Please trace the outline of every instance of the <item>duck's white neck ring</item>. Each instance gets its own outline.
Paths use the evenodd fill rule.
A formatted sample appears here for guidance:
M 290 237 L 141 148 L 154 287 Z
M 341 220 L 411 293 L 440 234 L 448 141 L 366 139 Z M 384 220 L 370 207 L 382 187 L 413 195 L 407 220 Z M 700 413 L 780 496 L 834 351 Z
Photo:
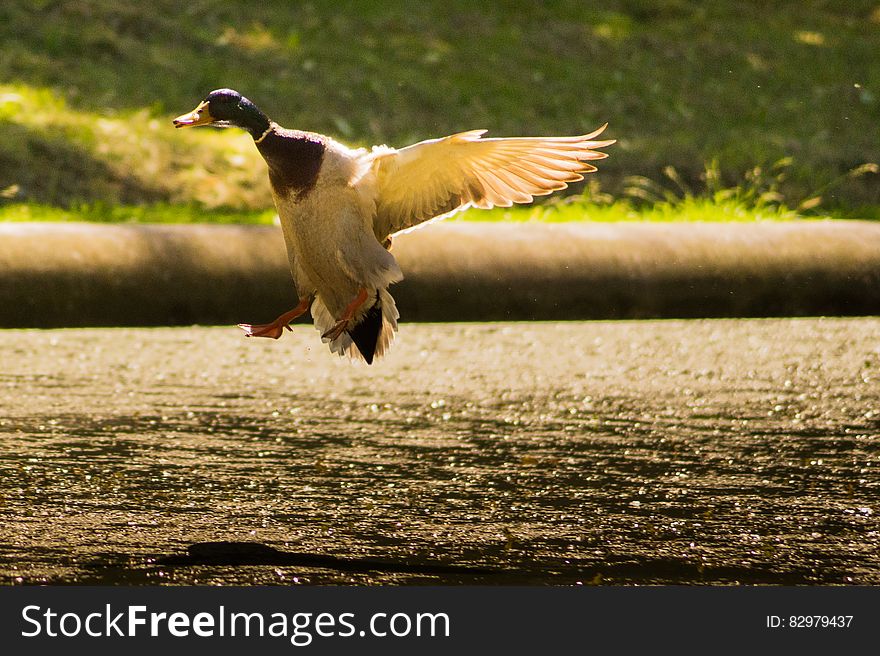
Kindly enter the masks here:
M 264 131 L 260 137 L 255 139 L 254 142 L 255 144 L 259 144 L 267 137 L 269 133 L 273 131 L 274 126 L 270 124 L 270 126 Z

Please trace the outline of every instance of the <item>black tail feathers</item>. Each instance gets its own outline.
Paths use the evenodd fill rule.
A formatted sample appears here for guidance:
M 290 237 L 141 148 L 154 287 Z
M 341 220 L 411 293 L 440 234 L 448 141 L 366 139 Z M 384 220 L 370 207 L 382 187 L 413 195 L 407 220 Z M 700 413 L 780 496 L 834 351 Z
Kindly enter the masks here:
M 368 364 L 372 364 L 383 325 L 383 315 L 381 302 L 377 291 L 376 301 L 363 317 L 359 323 L 347 331 L 363 357 Z

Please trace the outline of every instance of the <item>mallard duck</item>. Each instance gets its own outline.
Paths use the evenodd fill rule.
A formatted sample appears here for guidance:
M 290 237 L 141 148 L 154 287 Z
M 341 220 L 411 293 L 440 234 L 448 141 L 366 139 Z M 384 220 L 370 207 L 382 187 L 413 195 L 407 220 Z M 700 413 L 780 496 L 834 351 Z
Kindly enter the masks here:
M 249 132 L 268 167 L 271 190 L 280 219 L 298 300 L 296 307 L 267 324 L 238 324 L 249 337 L 279 338 L 295 319 L 310 309 L 315 325 L 332 352 L 371 363 L 387 351 L 397 329 L 398 312 L 388 287 L 404 278 L 389 248 L 394 235 L 469 207 L 488 208 L 531 202 L 534 197 L 557 191 L 597 169 L 588 162 L 608 156 L 596 150 L 612 145 L 613 140 L 595 140 L 608 124 L 584 136 L 553 137 L 481 138 L 486 130 L 471 130 L 397 149 L 386 146 L 352 149 L 322 134 L 283 128 L 271 120 L 252 102 L 231 88 L 212 91 L 194 110 L 173 120 L 175 128 L 205 125 L 236 126 Z

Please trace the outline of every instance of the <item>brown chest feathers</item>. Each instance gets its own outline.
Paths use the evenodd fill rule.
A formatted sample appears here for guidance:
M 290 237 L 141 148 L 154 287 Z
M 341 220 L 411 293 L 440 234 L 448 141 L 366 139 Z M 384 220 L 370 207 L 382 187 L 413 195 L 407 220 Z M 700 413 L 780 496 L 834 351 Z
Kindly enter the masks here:
M 283 197 L 291 193 L 303 196 L 315 186 L 326 148 L 325 143 L 318 135 L 275 127 L 261 142 L 257 144 L 259 151 L 268 164 L 270 182 L 276 194 Z

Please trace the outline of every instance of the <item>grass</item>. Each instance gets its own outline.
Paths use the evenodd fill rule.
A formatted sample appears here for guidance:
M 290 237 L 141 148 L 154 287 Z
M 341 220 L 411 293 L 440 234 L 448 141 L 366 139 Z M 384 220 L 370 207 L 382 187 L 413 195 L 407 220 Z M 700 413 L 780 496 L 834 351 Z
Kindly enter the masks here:
M 234 130 L 173 131 L 169 118 L 192 108 L 212 87 L 232 86 L 246 93 L 282 124 L 328 133 L 354 146 L 385 142 L 396 146 L 465 129 L 488 127 L 493 135 L 578 133 L 610 120 L 609 136 L 619 139 L 597 177 L 616 203 L 574 201 L 512 212 L 496 211 L 491 217 L 559 219 L 587 210 L 591 219 L 647 213 L 657 220 L 686 215 L 796 214 L 871 215 L 880 203 L 880 178 L 869 170 L 849 175 L 880 152 L 877 128 L 880 110 L 880 12 L 874 0 L 829 3 L 822 0 L 778 1 L 768 3 L 612 0 L 599 4 L 574 1 L 472 3 L 464 1 L 291 3 L 280 0 L 119 3 L 108 0 L 39 1 L 0 4 L 0 217 L 77 215 L 100 220 L 234 219 L 265 221 L 270 202 L 263 165 L 248 138 Z M 790 161 L 776 192 L 782 200 L 762 206 L 755 198 L 714 198 L 706 175 L 708 162 L 723 189 L 751 188 L 746 172 Z M 627 194 L 638 177 L 663 186 L 669 166 L 693 193 L 680 192 L 678 204 L 660 196 L 649 201 Z M 801 207 L 818 196 L 819 205 Z
M 736 222 L 789 220 L 802 217 L 787 211 L 759 211 L 732 203 L 719 205 L 703 199 L 695 199 L 679 206 L 660 204 L 640 209 L 625 201 L 606 205 L 598 205 L 587 202 L 570 202 L 563 205 L 536 206 L 532 208 L 501 208 L 490 211 L 471 210 L 448 220 L 569 222 L 586 220 L 598 222 L 649 221 L 673 222 L 687 221 Z M 0 207 L 0 221 L 30 222 L 35 221 L 84 221 L 104 223 L 230 223 L 260 225 L 268 225 L 277 221 L 274 210 L 207 210 L 198 206 L 157 204 L 153 205 L 113 205 L 87 204 L 68 209 L 49 205 L 25 203 L 15 203 Z
M 28 222 L 33 221 L 83 221 L 103 223 L 217 223 L 272 224 L 276 218 L 275 210 L 247 210 L 223 208 L 207 209 L 197 204 L 167 204 L 163 203 L 134 205 L 99 203 L 85 203 L 68 208 L 36 203 L 10 203 L 0 206 L 0 221 Z
M 744 222 L 789 220 L 807 218 L 781 206 L 759 208 L 751 207 L 732 201 L 715 201 L 705 198 L 687 198 L 675 203 L 663 202 L 640 206 L 626 200 L 618 200 L 611 203 L 597 204 L 575 197 L 573 199 L 547 205 L 540 205 L 527 209 L 495 209 L 483 216 L 476 213 L 471 214 L 472 218 L 482 220 L 566 222 L 587 220 L 597 222 L 647 221 L 658 222 Z
M 641 206 L 626 199 L 600 203 L 582 196 L 571 196 L 560 201 L 523 207 L 499 208 L 487 211 L 473 209 L 461 213 L 447 220 L 482 221 L 509 221 L 572 222 L 579 221 L 608 222 L 641 221 L 664 222 L 744 222 L 844 218 L 880 219 L 875 208 L 865 208 L 852 214 L 830 213 L 801 214 L 782 205 L 749 206 L 735 200 L 717 200 L 701 197 L 687 197 L 675 202 L 664 201 Z M 0 206 L 0 221 L 84 221 L 110 223 L 199 223 L 203 222 L 269 225 L 278 221 L 274 210 L 244 210 L 224 208 L 207 209 L 199 205 L 161 204 L 122 205 L 101 203 L 82 204 L 69 208 L 33 203 L 10 203 Z
M 146 109 L 119 111 L 109 114 L 74 109 L 54 92 L 21 85 L 0 85 L 0 188 L 11 201 L 22 200 L 69 208 L 86 203 L 130 204 L 151 203 L 197 204 L 209 208 L 261 209 L 271 200 L 264 164 L 254 148 L 250 137 L 238 130 L 229 130 L 222 134 L 212 129 L 174 131 L 169 121 L 152 116 Z
M 745 172 L 739 185 L 728 187 L 722 185 L 720 171 L 714 162 L 705 168 L 700 188 L 690 187 L 673 167 L 666 167 L 659 182 L 640 176 L 628 176 L 623 198 L 602 191 L 600 182 L 594 176 L 584 187 L 582 193 L 568 196 L 559 194 L 537 199 L 533 204 L 487 211 L 472 209 L 459 213 L 449 220 L 570 222 L 587 220 L 597 222 L 646 221 L 659 222 L 747 222 L 839 218 L 880 219 L 880 207 L 873 206 L 831 211 L 819 211 L 823 195 L 846 181 L 877 173 L 880 168 L 875 164 L 866 164 L 842 174 L 791 208 L 781 190 L 793 162 L 787 158 L 775 163 L 766 170 L 757 166 Z M 271 224 L 278 221 L 274 209 L 245 209 L 220 206 L 211 208 L 197 202 L 171 204 L 162 202 L 136 205 L 99 202 L 79 203 L 69 208 L 37 203 L 8 201 L 0 204 L 0 221 L 69 221 L 163 223 L 195 223 L 200 222 L 254 224 Z

